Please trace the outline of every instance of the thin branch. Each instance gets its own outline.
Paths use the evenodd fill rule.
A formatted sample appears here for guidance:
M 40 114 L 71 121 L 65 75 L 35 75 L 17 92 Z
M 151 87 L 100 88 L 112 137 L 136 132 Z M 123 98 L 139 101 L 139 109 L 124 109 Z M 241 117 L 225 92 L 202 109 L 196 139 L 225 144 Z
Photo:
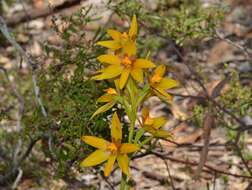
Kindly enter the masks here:
M 165 158 L 164 160 L 162 157 L 162 159 L 166 167 L 166 169 L 168 173 L 168 175 L 172 189 L 175 190 L 176 190 L 174 183 L 173 178 L 172 176 L 167 162 Z M 162 149 L 164 148 L 162 146 L 160 142 L 159 144 Z
M 23 49 L 14 39 L 10 34 L 8 28 L 4 19 L 0 16 L 0 30 L 4 36 L 11 44 L 20 54 L 28 64 L 31 68 L 32 78 L 33 85 L 36 101 L 40 107 L 41 109 L 41 111 L 44 117 L 47 117 L 47 113 L 40 97 L 40 89 L 37 84 L 37 77 L 35 71 L 37 66 L 30 56 L 26 53 Z
M 243 164 L 247 170 L 250 175 L 251 176 L 252 176 L 252 172 L 249 166 L 248 165 L 248 164 L 243 155 L 242 152 L 239 147 L 238 144 L 234 143 L 235 150 L 236 150 L 239 156 L 240 157 Z
M 18 141 L 15 149 L 13 155 L 12 163 L 14 166 L 17 165 L 18 159 L 19 158 L 18 155 L 19 155 L 22 144 L 23 144 L 21 139 L 18 139 Z
M 154 180 L 158 181 L 160 184 L 167 184 L 169 183 L 166 176 L 160 175 L 156 173 L 147 171 L 143 171 L 142 174 L 144 177 Z
M 171 186 L 173 190 L 176 190 L 174 183 L 174 181 L 169 168 L 167 161 L 163 159 L 164 163 L 165 163 L 166 169 L 167 170 L 170 181 Z
M 4 19 L 0 16 L 0 30 L 3 35 L 17 51 L 21 56 L 27 63 L 30 66 L 32 75 L 32 80 L 35 97 L 35 99 L 37 103 L 40 107 L 42 114 L 46 119 L 47 117 L 47 113 L 40 97 L 40 90 L 37 84 L 36 68 L 37 66 L 30 56 L 26 53 L 23 49 L 15 40 L 10 34 L 7 26 Z M 18 158 L 19 149 L 20 145 L 19 147 L 21 141 L 18 142 L 17 147 L 14 152 L 12 165 L 11 166 L 4 176 L 0 176 L 0 185 L 5 183 L 17 173 L 18 169 L 24 160 L 28 157 L 37 141 L 40 139 L 38 138 L 31 140 L 30 144 L 28 145 L 27 149 L 22 156 Z M 24 110 L 24 102 L 23 98 L 17 90 L 15 86 L 11 85 L 12 89 L 20 104 L 18 120 L 19 131 L 20 129 L 20 125 L 22 117 Z M 6 76 L 8 81 L 10 82 L 7 73 L 4 69 L 0 69 L 3 70 Z
M 208 150 L 209 150 L 209 146 L 211 131 L 214 126 L 215 121 L 214 123 L 215 117 L 214 119 L 213 109 L 210 108 L 206 114 L 204 118 L 203 129 L 203 135 L 204 145 L 202 150 L 200 154 L 200 160 L 197 169 L 195 173 L 195 179 L 198 179 L 200 177 L 200 173 L 201 173 L 204 166 L 207 160 Z
M 30 9 L 25 12 L 22 12 L 15 15 L 7 19 L 6 20 L 6 21 L 9 26 L 13 26 L 19 24 L 36 19 L 49 16 L 52 14 L 54 14 L 69 8 L 71 7 L 80 5 L 80 4 L 82 0 L 68 0 L 64 2 L 55 6 L 56 7 L 47 7 L 40 9 Z
M 178 96 L 184 98 L 189 98 L 202 100 L 206 100 L 206 97 L 205 96 L 201 96 L 189 95 L 185 95 L 177 93 L 171 92 L 168 93 L 174 96 Z
M 136 159 L 142 158 L 142 157 L 153 154 L 154 155 L 162 159 L 167 159 L 171 161 L 187 165 L 196 166 L 198 165 L 198 162 L 195 162 L 187 160 L 178 159 L 168 155 L 167 153 L 163 154 L 159 152 L 154 151 L 150 151 L 148 152 L 147 152 L 137 155 L 132 158 L 133 160 Z M 206 164 L 205 164 L 203 169 L 201 170 L 203 171 L 211 174 L 211 172 L 216 173 L 218 173 L 235 177 L 240 178 L 252 179 L 252 176 L 241 175 L 225 171 L 223 171 L 214 167 L 210 166 Z
M 17 98 L 19 105 L 17 116 L 17 130 L 20 130 L 21 128 L 21 120 L 23 116 L 24 110 L 25 109 L 24 106 L 24 99 L 23 97 L 16 87 L 14 82 L 11 81 L 8 74 L 7 70 L 3 67 L 0 66 L 0 69 L 3 73 L 4 74 L 7 81 L 10 85 L 11 90 L 15 97 Z
M 210 97 L 209 98 L 208 100 L 212 102 L 214 105 L 215 106 L 234 119 L 234 120 L 241 126 L 235 129 L 231 129 L 234 130 L 235 130 L 241 133 L 241 132 L 252 129 L 252 125 L 248 125 L 245 123 L 239 118 L 234 114 L 223 106 L 218 103 L 217 101 Z M 186 95 L 170 92 L 168 92 L 172 95 L 181 97 L 186 98 L 190 98 L 194 99 L 205 100 L 206 102 L 206 97 L 202 96 Z M 237 139 L 236 141 L 238 141 Z
M 236 47 L 236 48 L 241 50 L 242 52 L 246 57 L 248 59 L 251 61 L 252 59 L 251 60 L 252 55 L 246 48 L 239 44 L 234 42 L 227 38 L 225 38 L 225 36 L 217 31 L 215 31 L 215 37 L 228 43 L 234 47 Z
M 210 99 L 215 106 L 217 107 L 225 113 L 232 117 L 240 126 L 240 127 L 233 129 L 237 131 L 238 131 L 236 137 L 234 141 L 235 144 L 239 144 L 238 143 L 240 139 L 240 137 L 242 133 L 243 132 L 247 130 L 252 130 L 252 125 L 248 125 L 239 118 L 234 114 L 230 111 L 221 105 L 216 101 L 212 99 Z
M 146 28 L 152 33 L 156 33 L 154 34 L 157 35 L 161 38 L 168 41 L 168 43 L 170 43 L 172 47 L 183 64 L 188 68 L 192 75 L 194 75 L 196 79 L 196 82 L 200 85 L 204 92 L 204 95 L 202 96 L 183 95 L 179 94 L 171 93 L 172 94 L 183 97 L 187 98 L 204 99 L 209 100 L 214 103 L 218 107 L 227 114 L 229 115 L 237 121 L 241 127 L 237 129 L 238 133 L 237 137 L 236 142 L 238 142 L 242 131 L 252 129 L 252 125 L 247 125 L 240 119 L 223 107 L 218 104 L 214 99 L 216 96 L 213 98 L 210 97 L 212 96 L 209 96 L 206 88 L 203 82 L 202 83 L 202 79 L 194 69 L 193 67 L 192 67 L 188 64 L 184 62 L 184 57 L 176 46 L 176 45 L 171 39 L 166 36 L 161 35 L 151 28 L 145 25 L 144 23 L 140 22 L 140 24 L 144 26 Z M 226 38 L 222 35 L 216 31 L 216 37 L 227 42 L 228 43 L 241 50 L 246 56 L 248 60 L 251 60 L 251 53 L 244 47 Z
M 37 141 L 41 138 L 37 138 L 35 139 L 31 139 L 31 141 L 29 145 L 28 146 L 28 147 L 24 153 L 16 163 L 11 167 L 9 171 L 8 170 L 4 176 L 2 176 L 0 174 L 0 185 L 4 185 L 9 179 L 15 175 L 18 170 L 19 167 L 27 157 L 28 157 Z
M 203 171 L 207 172 L 208 174 L 209 172 L 210 171 L 223 174 L 236 177 L 243 178 L 252 179 L 252 176 L 248 176 L 236 174 L 225 171 L 223 171 L 219 169 L 213 167 L 206 164 L 203 166 L 209 170 L 207 170 L 203 169 Z M 172 161 L 188 165 L 196 166 L 199 164 L 196 162 L 184 160 L 182 160 L 172 157 L 173 156 L 164 155 L 158 152 L 152 151 L 151 153 L 154 155 L 159 156 L 157 157 L 162 157 L 166 159 L 168 159 Z
M 14 189 L 16 189 L 18 185 L 18 184 L 20 181 L 23 175 L 23 170 L 20 168 L 18 168 L 18 174 L 11 188 Z
M 214 173 L 213 186 L 213 190 L 216 190 L 216 183 L 217 175 L 218 174 Z
M 101 175 L 101 176 L 106 183 L 107 183 L 111 190 L 115 190 L 115 189 L 112 183 L 102 174 Z

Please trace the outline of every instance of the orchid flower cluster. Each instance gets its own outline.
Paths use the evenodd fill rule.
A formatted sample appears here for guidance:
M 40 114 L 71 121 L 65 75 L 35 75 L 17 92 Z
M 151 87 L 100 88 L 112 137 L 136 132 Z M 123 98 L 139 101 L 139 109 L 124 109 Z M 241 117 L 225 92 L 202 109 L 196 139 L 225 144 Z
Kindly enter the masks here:
M 107 34 L 111 36 L 112 40 L 104 41 L 100 41 L 96 44 L 105 47 L 109 49 L 108 54 L 101 55 L 96 59 L 105 66 L 92 78 L 98 80 L 114 80 L 115 86 L 105 90 L 105 94 L 98 98 L 97 102 L 104 104 L 93 114 L 92 118 L 99 114 L 107 111 L 119 104 L 124 109 L 129 121 L 129 135 L 122 134 L 122 127 L 120 121 L 116 112 L 113 113 L 111 125 L 111 141 L 93 136 L 83 136 L 81 140 L 97 149 L 81 162 L 81 167 L 88 167 L 97 165 L 107 161 L 104 170 L 104 175 L 109 176 L 113 168 L 114 163 L 117 162 L 124 175 L 128 177 L 130 176 L 129 166 L 130 158 L 148 142 L 153 138 L 171 138 L 171 133 L 163 129 L 167 120 L 163 117 L 151 117 L 149 109 L 143 106 L 143 102 L 150 97 L 154 95 L 169 103 L 172 99 L 171 95 L 167 93 L 167 89 L 173 88 L 178 86 L 178 82 L 165 76 L 166 69 L 164 65 L 157 66 L 150 60 L 146 58 L 138 58 L 137 53 L 136 40 L 138 29 L 136 16 L 134 15 L 132 19 L 129 31 L 123 33 L 111 29 L 107 30 Z M 142 108 L 142 115 L 140 118 L 137 113 L 140 108 Z M 122 142 L 124 136 L 128 137 L 127 142 Z M 148 138 L 142 138 L 144 134 L 148 134 Z M 154 68 L 154 72 L 150 70 Z

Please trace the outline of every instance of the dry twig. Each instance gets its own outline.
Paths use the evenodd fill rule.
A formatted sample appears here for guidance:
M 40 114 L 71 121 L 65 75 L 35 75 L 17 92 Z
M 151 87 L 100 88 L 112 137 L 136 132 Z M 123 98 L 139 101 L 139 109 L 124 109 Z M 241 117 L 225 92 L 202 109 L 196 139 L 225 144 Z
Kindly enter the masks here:
M 47 113 L 40 97 L 40 90 L 37 84 L 37 77 L 35 71 L 37 66 L 30 56 L 26 53 L 23 49 L 14 39 L 10 34 L 5 21 L 0 15 L 0 30 L 4 36 L 18 52 L 21 55 L 31 68 L 32 75 L 32 79 L 34 91 L 36 99 L 36 101 L 40 107 L 43 115 L 45 117 L 47 117 Z
M 204 146 L 201 152 L 200 156 L 200 160 L 194 177 L 197 179 L 200 177 L 200 173 L 201 173 L 205 163 L 207 159 L 209 145 L 210 139 L 211 131 L 214 126 L 214 120 L 213 110 L 211 109 L 209 109 L 205 116 L 203 126 L 203 132 Z
M 22 12 L 13 16 L 10 18 L 6 19 L 6 23 L 10 26 L 13 26 L 19 24 L 36 19 L 49 16 L 52 14 L 54 14 L 66 9 L 67 9 L 70 7 L 76 6 L 80 4 L 81 2 L 81 0 L 67 0 L 61 4 L 57 5 L 54 7 L 47 7 L 40 9 L 30 9 L 25 12 Z

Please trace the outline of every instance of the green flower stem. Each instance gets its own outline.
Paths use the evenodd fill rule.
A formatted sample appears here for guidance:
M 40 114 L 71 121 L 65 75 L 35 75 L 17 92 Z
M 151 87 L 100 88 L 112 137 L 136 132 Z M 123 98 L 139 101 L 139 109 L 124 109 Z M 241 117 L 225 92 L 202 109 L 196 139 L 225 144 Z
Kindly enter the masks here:
M 137 114 L 135 107 L 134 110 L 131 105 L 128 102 L 125 97 L 123 97 L 122 102 L 123 105 L 126 113 L 130 121 L 130 126 L 128 139 L 129 143 L 131 143 L 133 138 L 134 132 L 134 128 L 136 120 Z
M 126 175 L 122 173 L 122 176 L 120 186 L 120 190 L 129 190 L 130 188 L 130 187 L 127 183 L 127 176 Z
M 152 140 L 153 138 L 153 136 L 151 136 L 147 138 L 140 144 L 140 147 L 144 146 L 146 144 Z
M 132 116 L 130 123 L 129 136 L 128 140 L 130 144 L 132 142 L 134 133 L 134 129 L 136 120 L 136 116 L 135 112 Z

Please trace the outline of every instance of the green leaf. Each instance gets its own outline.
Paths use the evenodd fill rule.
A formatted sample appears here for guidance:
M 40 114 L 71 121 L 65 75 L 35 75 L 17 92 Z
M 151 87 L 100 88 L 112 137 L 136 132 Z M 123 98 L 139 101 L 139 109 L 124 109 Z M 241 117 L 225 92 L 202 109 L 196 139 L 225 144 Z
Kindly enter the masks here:
M 136 106 L 138 107 L 145 98 L 149 93 L 150 89 L 150 87 L 147 83 L 143 88 L 141 92 L 137 95 Z
M 115 102 L 110 102 L 97 109 L 93 115 L 92 115 L 90 119 L 92 119 L 97 115 L 101 113 L 105 112 L 112 108 L 115 104 Z
M 140 128 L 137 132 L 134 140 L 134 144 L 137 144 L 138 142 L 145 132 L 146 131 L 142 128 Z
M 124 107 L 126 113 L 129 118 L 130 121 L 133 121 L 134 113 L 132 112 L 132 108 L 128 101 L 127 101 L 125 96 L 123 97 L 122 98 L 122 103 Z
M 130 97 L 131 105 L 136 108 L 137 107 L 136 102 L 136 98 L 138 95 L 138 89 L 134 81 L 130 76 L 126 86 L 127 92 L 128 92 Z

